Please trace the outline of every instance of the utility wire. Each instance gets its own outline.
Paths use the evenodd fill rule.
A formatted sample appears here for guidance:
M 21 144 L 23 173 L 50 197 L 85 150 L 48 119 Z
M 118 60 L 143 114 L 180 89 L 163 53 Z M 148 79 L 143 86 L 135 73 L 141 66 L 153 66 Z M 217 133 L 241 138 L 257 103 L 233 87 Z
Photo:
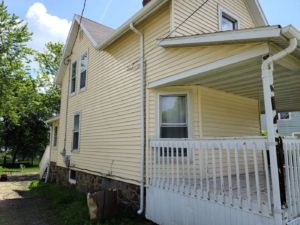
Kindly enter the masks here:
M 171 31 L 166 33 L 168 35 L 162 38 L 158 38 L 160 39 L 158 43 L 159 44 L 163 41 L 168 38 L 177 30 L 184 24 L 195 14 L 206 5 L 209 1 L 210 0 L 207 0 L 204 2 L 195 10 L 184 20 L 172 30 Z M 148 55 L 151 52 L 155 49 L 156 49 L 156 46 L 155 46 L 150 49 L 150 50 L 146 52 L 144 56 Z M 141 58 L 139 58 L 139 59 L 132 63 L 132 65 L 134 65 L 139 62 Z M 161 35 L 163 36 L 166 34 Z
M 86 0 L 84 0 L 84 1 L 80 17 L 78 28 L 76 34 L 75 40 L 71 49 L 71 53 L 63 59 L 63 63 L 66 65 L 69 63 L 66 63 L 66 61 L 73 53 L 73 49 L 78 36 L 82 20 L 83 15 L 86 7 Z

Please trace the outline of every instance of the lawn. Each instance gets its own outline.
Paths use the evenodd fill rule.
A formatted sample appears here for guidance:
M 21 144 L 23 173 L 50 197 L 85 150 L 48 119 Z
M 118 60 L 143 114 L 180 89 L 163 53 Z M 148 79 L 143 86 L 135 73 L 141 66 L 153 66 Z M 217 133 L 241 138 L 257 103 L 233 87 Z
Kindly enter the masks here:
M 4 167 L 0 166 L 0 175 L 3 174 L 15 174 L 26 173 L 30 173 L 39 172 L 39 167 L 35 165 L 34 166 L 21 169 L 22 168 L 2 168 Z
M 46 184 L 39 181 L 34 181 L 28 186 L 31 191 L 32 197 L 39 197 L 45 199 L 49 202 L 49 206 L 51 210 L 55 213 L 62 224 L 68 225 L 72 224 L 73 225 L 151 225 L 152 223 L 137 215 L 135 213 L 123 211 L 119 210 L 119 215 L 114 219 L 102 223 L 95 221 L 90 221 L 88 209 L 86 201 L 86 194 L 80 193 L 73 189 L 52 184 Z

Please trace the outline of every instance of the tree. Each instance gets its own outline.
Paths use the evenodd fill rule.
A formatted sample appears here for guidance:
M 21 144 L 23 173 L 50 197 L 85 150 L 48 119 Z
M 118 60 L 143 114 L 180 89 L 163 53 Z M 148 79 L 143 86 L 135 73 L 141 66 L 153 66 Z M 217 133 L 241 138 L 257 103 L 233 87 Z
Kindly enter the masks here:
M 26 75 L 28 72 L 28 56 L 32 53 L 31 49 L 27 47 L 27 43 L 31 38 L 32 34 L 29 32 L 28 27 L 20 18 L 13 14 L 9 14 L 3 0 L 0 4 L 0 75 L 0 116 L 8 118 L 17 124 L 23 111 L 21 110 L 27 107 L 22 102 L 18 101 L 18 91 L 20 90 L 24 91 L 23 79 L 26 79 Z
M 56 114 L 59 112 L 60 104 L 60 89 L 54 82 L 55 76 L 59 68 L 60 62 L 62 56 L 63 50 L 63 44 L 58 42 L 58 43 L 49 42 L 45 44 L 45 48 L 44 52 L 36 52 L 34 59 L 39 65 L 39 70 L 36 71 L 37 75 L 37 84 L 39 88 L 40 93 L 43 97 L 43 105 L 48 111 L 48 116 L 51 116 L 51 114 Z

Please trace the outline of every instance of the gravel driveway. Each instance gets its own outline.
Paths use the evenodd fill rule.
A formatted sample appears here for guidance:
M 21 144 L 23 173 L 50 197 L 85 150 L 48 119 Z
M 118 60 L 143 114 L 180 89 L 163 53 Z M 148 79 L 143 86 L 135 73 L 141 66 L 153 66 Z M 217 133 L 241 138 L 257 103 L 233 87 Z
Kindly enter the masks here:
M 60 225 L 57 221 L 55 216 L 48 208 L 47 202 L 43 199 L 31 198 L 27 187 L 30 182 L 38 178 L 37 174 L 26 174 L 22 175 L 13 175 L 9 176 L 9 181 L 5 182 L 0 182 L 0 225 Z

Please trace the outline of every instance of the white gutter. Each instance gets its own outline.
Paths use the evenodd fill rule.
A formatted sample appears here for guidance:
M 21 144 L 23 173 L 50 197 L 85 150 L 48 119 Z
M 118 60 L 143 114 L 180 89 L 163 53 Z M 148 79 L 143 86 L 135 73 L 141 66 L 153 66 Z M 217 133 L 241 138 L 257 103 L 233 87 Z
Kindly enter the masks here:
M 131 18 L 127 21 L 112 34 L 112 36 L 105 41 L 101 43 L 99 43 L 96 47 L 97 50 L 102 50 L 109 46 L 111 44 L 125 33 L 130 30 L 131 30 L 130 25 L 131 24 L 137 24 L 142 21 L 146 18 L 157 9 L 158 9 L 167 2 L 170 0 L 152 0 L 152 1 L 147 4 L 147 5 Z
M 145 155 L 144 157 L 145 141 L 145 101 L 144 103 L 145 97 L 145 83 L 144 78 L 145 74 L 144 53 L 144 34 L 138 30 L 134 27 L 133 23 L 131 23 L 129 27 L 134 32 L 138 35 L 140 36 L 140 76 L 141 106 L 141 131 L 140 136 L 141 134 L 140 149 L 140 155 L 141 159 L 140 166 L 140 207 L 138 211 L 136 212 L 141 215 L 144 209 L 144 161 Z
M 268 143 L 270 156 L 271 168 L 272 187 L 273 191 L 273 197 L 275 224 L 280 225 L 282 224 L 282 216 L 280 192 L 280 184 L 279 179 L 276 148 L 277 146 L 276 140 L 278 137 L 277 122 L 274 118 L 276 115 L 276 109 L 274 101 L 274 96 L 275 96 L 273 88 L 274 79 L 273 76 L 273 63 L 281 59 L 295 51 L 298 45 L 298 41 L 300 40 L 300 36 L 298 32 L 294 30 L 292 26 L 288 26 L 290 27 L 283 28 L 281 32 L 283 36 L 289 39 L 290 42 L 287 48 L 268 58 L 263 61 L 262 66 L 262 76 L 263 84 L 264 100 L 266 117 L 268 136 Z

